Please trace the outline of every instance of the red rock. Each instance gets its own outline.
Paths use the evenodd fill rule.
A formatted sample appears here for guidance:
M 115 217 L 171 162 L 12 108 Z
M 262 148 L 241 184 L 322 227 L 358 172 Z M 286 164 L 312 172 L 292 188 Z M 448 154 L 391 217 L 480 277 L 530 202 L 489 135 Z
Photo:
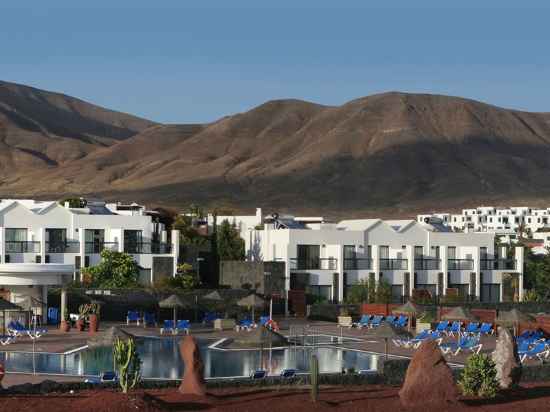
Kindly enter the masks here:
M 183 394 L 203 396 L 206 394 L 206 386 L 204 378 L 204 367 L 198 346 L 193 336 L 185 336 L 180 345 L 180 353 L 185 365 L 183 380 L 179 388 L 179 392 Z
M 447 364 L 440 350 L 434 341 L 428 341 L 423 343 L 414 355 L 407 371 L 404 384 L 399 393 L 400 400 L 403 406 L 409 408 L 428 407 L 432 409 L 438 407 L 443 407 L 450 403 L 455 403 L 458 398 L 458 390 L 453 378 L 452 372 L 450 368 Z

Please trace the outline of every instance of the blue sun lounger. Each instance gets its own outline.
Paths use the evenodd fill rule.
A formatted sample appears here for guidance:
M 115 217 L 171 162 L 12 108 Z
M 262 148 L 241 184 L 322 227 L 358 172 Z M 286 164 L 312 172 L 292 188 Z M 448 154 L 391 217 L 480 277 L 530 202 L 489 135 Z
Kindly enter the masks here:
M 460 334 L 462 325 L 462 322 L 458 321 L 454 321 L 448 330 L 447 329 L 447 334 L 451 336 L 454 336 L 456 332 L 456 334 Z
M 281 372 L 280 376 L 283 378 L 288 378 L 286 379 L 292 378 L 296 376 L 296 369 L 283 369 Z
M 250 376 L 251 379 L 255 380 L 260 379 L 264 379 L 267 375 L 267 374 L 266 370 L 260 369 L 253 371 Z
M 176 333 L 178 333 L 181 331 L 186 332 L 184 333 L 189 334 L 190 328 L 190 321 L 188 320 L 178 320 L 176 326 Z
M 491 335 L 495 332 L 491 323 L 482 323 L 482 324 L 479 330 L 479 334 L 487 335 Z
M 162 335 L 164 332 L 177 333 L 177 331 L 173 320 L 164 320 L 163 325 L 160 329 L 160 334 Z
M 138 311 L 128 311 L 127 313 L 126 322 L 127 320 L 127 325 L 130 325 L 131 322 L 136 322 L 136 325 L 139 326 L 140 324 L 141 319 L 140 315 Z
M 532 348 L 525 350 L 520 350 L 518 347 L 518 354 L 520 358 L 520 362 L 523 363 L 527 359 L 532 359 L 536 357 L 541 363 L 549 356 L 550 352 L 548 345 L 544 342 L 537 342 Z
M 385 316 L 377 315 L 375 316 L 374 316 L 369 324 L 369 326 L 370 328 L 374 328 L 380 326 Z
M 461 337 L 458 342 L 443 343 L 439 345 L 441 350 L 445 354 L 449 353 L 455 356 L 459 354 L 462 350 L 469 350 L 474 353 L 478 354 L 481 350 L 483 345 L 480 342 L 478 337 Z
M 408 322 L 408 317 L 401 314 L 394 324 L 395 326 L 404 328 L 405 327 L 407 326 Z
M 359 322 L 351 323 L 353 324 L 349 327 L 355 326 L 360 329 L 360 328 L 364 327 L 368 327 L 372 315 L 365 314 L 360 318 Z
M 480 329 L 479 328 L 479 323 L 473 322 L 472 322 L 468 324 L 464 331 L 465 336 L 466 335 L 471 334 L 478 334 Z
M 446 332 L 449 327 L 449 322 L 447 321 L 440 321 L 438 325 L 436 327 L 434 331 L 443 333 Z

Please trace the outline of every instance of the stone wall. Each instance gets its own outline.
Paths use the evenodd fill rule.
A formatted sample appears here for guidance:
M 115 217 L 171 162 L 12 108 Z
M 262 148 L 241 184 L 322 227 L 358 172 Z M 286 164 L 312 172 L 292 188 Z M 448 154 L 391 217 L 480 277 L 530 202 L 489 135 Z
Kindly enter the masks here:
M 235 261 L 222 261 L 220 264 L 220 285 L 227 286 L 231 288 L 236 288 L 255 289 L 259 294 L 284 293 L 284 282 L 285 264 L 282 262 L 257 262 Z

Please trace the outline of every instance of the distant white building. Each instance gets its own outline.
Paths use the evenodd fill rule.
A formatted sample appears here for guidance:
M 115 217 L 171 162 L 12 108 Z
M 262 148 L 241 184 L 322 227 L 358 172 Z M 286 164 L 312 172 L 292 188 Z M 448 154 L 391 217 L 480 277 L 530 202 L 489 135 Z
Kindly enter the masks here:
M 250 260 L 286 262 L 286 290 L 304 290 L 338 303 L 345 299 L 347 289 L 362 280 L 371 279 L 375 281 L 383 279 L 390 283 L 395 300 L 401 301 L 412 295 L 414 289 L 424 289 L 435 295 L 445 295 L 450 289 L 486 302 L 496 302 L 523 298 L 523 248 L 519 247 L 510 250 L 505 247 L 495 250 L 495 233 L 456 233 L 440 222 L 425 223 L 412 220 L 382 220 L 378 219 L 346 220 L 336 223 L 327 223 L 321 218 L 310 220 L 273 215 L 263 218 L 263 226 L 241 233 L 247 244 L 247 255 Z M 235 217 L 236 224 L 244 220 L 240 217 Z
M 140 281 L 149 285 L 161 277 L 174 275 L 178 258 L 179 244 L 179 237 L 176 230 L 172 235 L 170 243 L 163 226 L 144 213 L 124 211 L 122 215 L 118 209 L 100 202 L 89 202 L 85 208 L 71 208 L 53 201 L 44 201 L 9 199 L 2 199 L 0 203 L 0 296 L 15 303 L 21 298 L 28 295 L 47 303 L 47 286 L 60 286 L 80 276 L 80 267 L 96 265 L 100 260 L 101 250 L 108 249 L 130 253 L 140 267 Z
M 509 208 L 485 206 L 469 209 L 463 209 L 461 214 L 437 213 L 417 215 L 417 222 L 441 221 L 445 225 L 451 227 L 454 231 L 471 232 L 490 232 L 499 235 L 512 242 L 517 241 L 519 233 L 518 232 L 521 227 L 525 232 L 533 234 L 539 229 L 550 228 L 550 208 L 544 209 L 540 209 L 529 207 L 509 207 Z

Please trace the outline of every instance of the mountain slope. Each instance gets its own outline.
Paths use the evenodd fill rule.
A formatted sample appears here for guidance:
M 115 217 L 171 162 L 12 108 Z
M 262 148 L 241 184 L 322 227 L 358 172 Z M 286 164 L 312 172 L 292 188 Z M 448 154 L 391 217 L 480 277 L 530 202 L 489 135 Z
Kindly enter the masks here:
M 101 147 L 108 146 L 118 141 L 126 139 L 146 128 L 152 126 L 153 122 L 126 114 L 105 109 L 75 98 L 22 85 L 0 81 L 0 173 L 19 174 L 35 169 L 47 169 L 58 166 L 68 161 L 80 158 Z
M 117 142 L 111 134 L 107 147 L 96 148 L 58 164 L 50 164 L 46 171 L 31 167 L 26 173 L 14 173 L 0 184 L 0 193 L 18 193 L 28 195 L 89 194 L 178 206 L 196 202 L 204 204 L 247 209 L 257 206 L 324 213 L 330 215 L 347 215 L 365 211 L 431 209 L 493 201 L 505 203 L 550 200 L 550 114 L 521 112 L 456 97 L 392 92 L 360 98 L 337 107 L 324 106 L 296 100 L 280 100 L 268 102 L 247 112 L 226 117 L 208 125 L 153 125 L 132 136 Z M 37 178 L 48 180 L 48 186 L 36 185 Z

